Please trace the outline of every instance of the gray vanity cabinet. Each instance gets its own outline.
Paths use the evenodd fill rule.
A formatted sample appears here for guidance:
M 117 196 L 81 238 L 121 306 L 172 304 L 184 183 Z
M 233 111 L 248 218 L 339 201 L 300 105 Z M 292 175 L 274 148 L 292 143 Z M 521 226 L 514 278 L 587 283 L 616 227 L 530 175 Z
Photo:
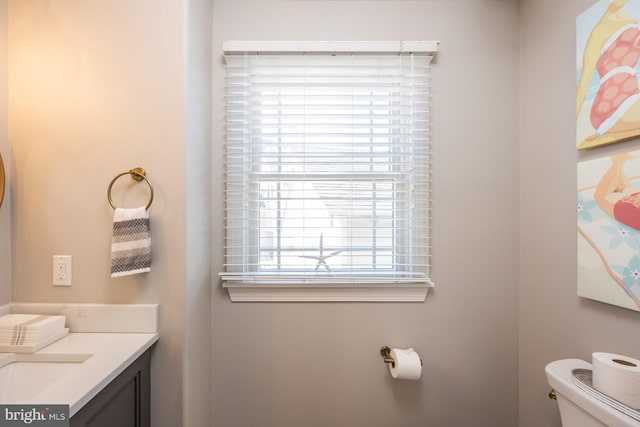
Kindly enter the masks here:
M 123 372 L 110 383 L 97 395 L 75 414 L 70 421 L 71 427 L 150 427 L 150 350 L 147 350 Z

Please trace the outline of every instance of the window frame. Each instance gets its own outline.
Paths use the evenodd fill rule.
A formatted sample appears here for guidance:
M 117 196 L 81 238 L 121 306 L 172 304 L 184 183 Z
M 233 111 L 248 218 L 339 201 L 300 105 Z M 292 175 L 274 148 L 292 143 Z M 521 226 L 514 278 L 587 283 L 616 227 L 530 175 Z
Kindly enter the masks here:
M 306 282 L 298 277 L 274 276 L 273 281 L 265 280 L 265 276 L 257 273 L 255 279 L 247 272 L 240 273 L 222 272 L 223 287 L 227 289 L 232 301 L 346 301 L 395 302 L 425 302 L 429 289 L 435 286 L 429 278 L 421 283 L 404 280 L 395 281 L 388 278 L 368 278 L 366 284 L 361 281 L 351 283 L 343 277 L 338 280 L 328 279 L 322 282 Z M 389 54 L 416 53 L 432 57 L 436 54 L 439 42 L 419 41 L 379 42 L 278 42 L 233 41 L 225 42 L 223 48 L 225 55 L 232 55 L 257 53 L 265 54 L 302 53 L 384 53 Z M 259 248 L 254 256 L 261 257 Z

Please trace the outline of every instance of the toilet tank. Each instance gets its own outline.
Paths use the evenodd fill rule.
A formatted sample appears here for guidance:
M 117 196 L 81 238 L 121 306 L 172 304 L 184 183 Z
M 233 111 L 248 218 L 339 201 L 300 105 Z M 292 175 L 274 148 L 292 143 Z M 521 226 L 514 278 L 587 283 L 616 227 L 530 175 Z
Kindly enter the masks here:
M 583 410 L 562 394 L 556 390 L 557 401 L 559 406 L 561 419 L 563 427 L 608 427 L 587 412 Z
M 573 381 L 573 369 L 592 369 L 592 364 L 579 359 L 565 359 L 549 363 L 545 369 L 549 385 L 555 390 L 559 407 L 563 427 L 640 427 L 640 422 L 632 418 L 592 396 L 577 386 Z

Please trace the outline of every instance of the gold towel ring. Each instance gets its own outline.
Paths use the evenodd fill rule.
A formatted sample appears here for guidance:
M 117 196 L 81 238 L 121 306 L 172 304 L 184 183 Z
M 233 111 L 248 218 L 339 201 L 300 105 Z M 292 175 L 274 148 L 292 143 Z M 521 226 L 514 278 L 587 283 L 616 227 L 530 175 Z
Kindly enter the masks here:
M 150 191 L 150 198 L 148 203 L 145 209 L 148 210 L 151 205 L 153 201 L 154 194 L 154 190 L 152 185 L 150 181 L 146 178 L 146 174 L 145 170 L 137 166 L 136 168 L 123 172 L 115 176 L 110 183 L 108 187 L 107 194 L 109 203 L 113 209 L 117 209 L 117 208 L 112 199 L 111 194 L 112 187 L 115 181 L 122 176 L 127 174 L 131 175 L 131 178 L 137 181 L 145 181 L 149 187 Z

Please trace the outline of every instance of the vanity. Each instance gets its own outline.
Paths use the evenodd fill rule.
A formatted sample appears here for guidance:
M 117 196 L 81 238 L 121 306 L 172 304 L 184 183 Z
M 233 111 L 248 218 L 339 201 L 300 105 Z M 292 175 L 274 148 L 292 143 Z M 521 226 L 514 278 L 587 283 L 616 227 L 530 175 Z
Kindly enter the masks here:
M 77 427 L 104 425 L 109 426 L 125 426 L 150 427 L 150 350 L 148 350 L 128 367 L 75 414 L 71 418 L 70 426 Z
M 69 405 L 70 426 L 100 426 L 139 427 L 150 426 L 150 364 L 154 344 L 158 341 L 157 324 L 157 305 L 20 304 L 0 308 L 0 312 L 44 314 L 65 314 L 70 332 L 65 337 L 34 353 L 21 354 L 0 353 L 0 404 Z

